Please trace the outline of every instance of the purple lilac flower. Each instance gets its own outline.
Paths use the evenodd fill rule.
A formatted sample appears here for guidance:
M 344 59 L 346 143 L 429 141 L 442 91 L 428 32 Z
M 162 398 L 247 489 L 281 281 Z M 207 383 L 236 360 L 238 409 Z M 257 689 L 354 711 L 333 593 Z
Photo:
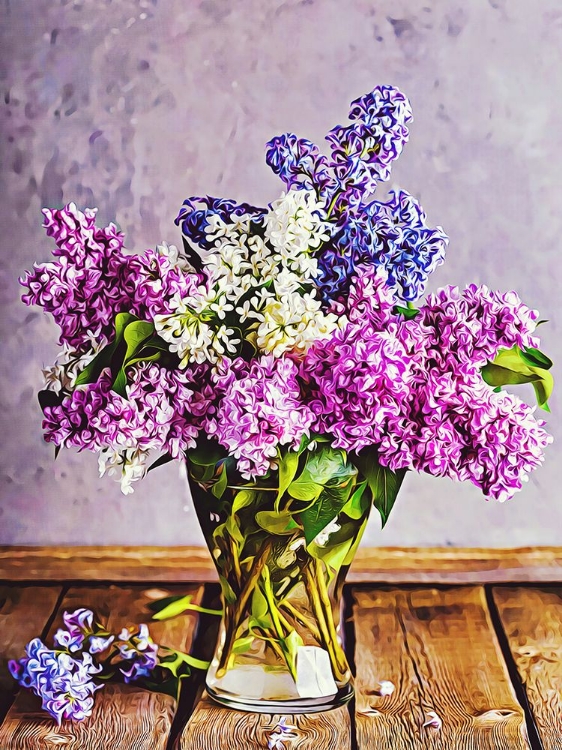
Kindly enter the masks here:
M 422 327 L 426 344 L 430 350 L 429 354 L 442 370 L 456 369 L 459 362 L 469 364 L 473 370 L 477 370 L 495 357 L 500 348 L 511 348 L 516 345 L 522 348 L 526 346 L 538 347 L 538 339 L 532 335 L 535 330 L 538 313 L 524 305 L 515 292 L 501 293 L 490 290 L 486 287 L 473 284 L 461 291 L 455 286 L 445 287 L 430 295 L 420 309 L 420 313 L 411 327 Z
M 266 162 L 276 174 L 278 174 L 288 189 L 315 189 L 319 196 L 325 196 L 327 186 L 335 187 L 334 179 L 329 170 L 328 159 L 320 153 L 318 147 L 307 139 L 299 138 L 292 132 L 275 137 L 266 144 Z
M 120 312 L 129 312 L 150 321 L 155 315 L 170 312 L 169 302 L 176 293 L 188 297 L 202 280 L 182 257 L 181 262 L 174 262 L 170 253 L 160 251 L 168 246 L 146 251 L 143 255 L 127 255 L 123 250 L 123 237 L 112 224 L 102 229 L 95 227 L 95 210 L 79 211 L 73 203 L 60 210 L 44 209 L 46 233 L 55 240 L 56 247 L 53 252 L 57 260 L 35 266 L 20 283 L 27 289 L 22 298 L 27 305 L 37 304 L 53 316 L 61 331 L 60 342 L 79 350 L 90 346 L 93 339 L 110 341 L 114 334 L 114 316 Z
M 307 434 L 314 417 L 308 405 L 302 401 L 296 364 L 288 358 L 276 358 L 264 356 L 248 364 L 240 360 L 237 364 L 236 378 L 227 385 L 225 394 L 219 404 L 216 415 L 206 421 L 207 434 L 215 437 L 238 462 L 238 469 L 244 477 L 249 479 L 264 475 L 272 466 L 277 455 L 278 445 L 288 445 L 296 449 L 300 443 L 302 436 Z
M 309 404 L 316 417 L 313 428 L 317 432 L 330 434 L 333 438 L 333 445 L 347 450 L 359 450 L 363 447 L 379 443 L 385 434 L 400 434 L 406 402 L 410 393 L 410 359 L 406 349 L 397 335 L 398 325 L 392 313 L 392 297 L 385 283 L 385 277 L 369 270 L 352 284 L 347 308 L 348 324 L 335 331 L 331 338 L 318 342 L 311 347 L 301 367 L 301 374 L 309 389 Z
M 149 634 L 148 628 L 145 624 L 141 624 L 137 632 L 132 628 L 123 628 L 116 643 L 118 649 L 123 660 L 127 662 L 127 668 L 119 667 L 126 683 L 132 682 L 143 677 L 148 677 L 158 664 L 158 645 L 153 642 Z
M 11 661 L 8 666 L 12 675 L 22 686 L 33 690 L 42 699 L 42 706 L 60 725 L 63 719 L 80 720 L 91 715 L 93 704 L 93 693 L 102 686 L 94 682 L 94 676 L 101 671 L 101 667 L 95 664 L 90 653 L 83 653 L 81 659 L 75 658 L 65 652 L 48 649 L 39 638 L 35 638 L 26 647 L 26 657 L 18 661 Z
M 123 449 L 129 447 L 169 451 L 175 457 L 180 456 L 183 451 L 194 446 L 199 429 L 192 421 L 190 405 L 193 392 L 190 367 L 183 370 L 169 370 L 154 363 L 142 363 L 128 370 L 131 382 L 128 388 L 128 400 L 111 390 L 111 379 L 106 371 L 97 382 L 77 389 L 65 397 L 60 405 L 45 408 L 43 425 L 46 441 L 56 444 L 97 451 L 103 448 Z

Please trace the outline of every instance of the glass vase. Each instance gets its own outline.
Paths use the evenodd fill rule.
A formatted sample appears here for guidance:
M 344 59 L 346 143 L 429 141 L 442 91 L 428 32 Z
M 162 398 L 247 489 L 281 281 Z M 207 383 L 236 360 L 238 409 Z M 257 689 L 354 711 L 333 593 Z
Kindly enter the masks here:
M 371 503 L 365 499 L 345 508 L 320 531 L 312 541 L 305 538 L 298 513 L 281 510 L 289 505 L 274 495 L 269 487 L 247 486 L 222 488 L 220 499 L 205 482 L 197 482 L 190 475 L 190 485 L 197 515 L 219 576 L 223 606 L 218 642 L 206 679 L 207 692 L 216 702 L 235 709 L 255 712 L 288 714 L 324 711 L 345 704 L 353 696 L 352 675 L 342 645 L 342 592 L 344 580 L 367 522 Z

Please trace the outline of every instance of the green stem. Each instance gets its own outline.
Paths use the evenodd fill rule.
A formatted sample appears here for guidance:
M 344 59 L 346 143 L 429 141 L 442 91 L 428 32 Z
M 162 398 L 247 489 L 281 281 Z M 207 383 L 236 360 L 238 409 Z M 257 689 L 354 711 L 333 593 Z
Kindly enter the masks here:
M 300 612 L 287 600 L 284 600 L 280 606 L 288 610 L 288 611 L 295 621 L 298 621 L 310 632 L 317 642 L 321 642 L 321 636 L 315 624 L 308 618 Z
M 217 669 L 217 677 L 219 678 L 225 675 L 228 660 L 234 641 L 236 637 L 236 633 L 245 615 L 245 608 L 252 592 L 261 574 L 267 559 L 267 554 L 271 547 L 271 540 L 266 540 L 260 549 L 256 556 L 253 569 L 242 589 L 236 601 L 231 605 L 225 603 L 225 639 Z
M 325 612 L 316 584 L 314 572 L 310 569 L 310 563 L 306 563 L 302 569 L 302 574 L 310 604 L 319 627 L 321 640 L 330 657 L 332 667 L 336 680 L 341 680 L 345 679 L 347 669 L 347 665 L 342 665 L 337 651 L 338 645 L 337 641 L 332 639 L 327 621 L 332 618 L 332 612 L 330 608 Z M 323 578 L 322 570 L 319 575 Z
M 320 598 L 323 605 L 323 609 L 330 639 L 334 647 L 334 651 L 340 667 L 345 675 L 347 668 L 347 663 L 339 642 L 338 635 L 333 616 L 333 611 L 326 583 L 322 562 L 318 559 L 314 557 L 313 565 L 316 573 L 315 578 L 317 582 Z

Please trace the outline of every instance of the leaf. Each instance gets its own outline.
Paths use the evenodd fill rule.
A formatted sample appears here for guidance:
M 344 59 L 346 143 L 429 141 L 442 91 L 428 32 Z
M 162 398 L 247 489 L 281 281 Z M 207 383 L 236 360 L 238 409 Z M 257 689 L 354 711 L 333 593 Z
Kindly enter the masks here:
M 126 389 L 127 381 L 125 370 L 122 366 L 118 372 L 113 382 L 112 386 L 112 390 L 119 395 L 126 399 L 127 395 Z
M 212 615 L 221 616 L 223 611 L 205 608 L 192 603 L 192 595 L 168 597 L 158 602 L 153 603 L 147 607 L 156 613 L 152 617 L 153 620 L 161 621 L 176 617 L 187 611 L 193 611 Z M 157 609 L 158 605 L 163 605 L 161 609 Z
M 58 406 L 62 403 L 63 399 L 64 398 L 62 394 L 58 394 L 54 391 L 45 389 L 38 392 L 38 399 L 40 406 L 43 411 L 47 408 L 50 408 Z
M 251 505 L 255 502 L 260 493 L 250 490 L 239 490 L 234 497 L 231 514 L 235 514 L 242 509 Z
M 296 675 L 296 660 L 298 651 L 304 644 L 302 637 L 293 629 L 282 641 L 291 673 Z
M 287 511 L 260 511 L 256 513 L 255 519 L 258 525 L 265 530 L 273 534 L 282 535 L 292 534 L 299 526 L 295 521 L 291 513 Z
M 259 586 L 256 586 L 252 594 L 251 611 L 253 617 L 258 627 L 268 628 L 270 624 L 267 601 Z
M 548 401 L 554 386 L 554 380 L 549 370 L 552 365 L 552 361 L 538 349 L 527 347 L 524 352 L 516 346 L 508 350 L 501 350 L 492 362 L 488 362 L 481 370 L 482 377 L 486 383 L 494 387 L 510 384 L 532 383 L 539 406 L 549 412 Z M 542 362 L 541 365 L 528 363 Z
M 299 462 L 299 454 L 293 451 L 289 451 L 284 455 L 279 463 L 278 475 L 279 487 L 276 502 L 276 509 L 278 509 L 280 500 L 293 480 L 297 471 Z
M 139 349 L 141 345 L 145 343 L 154 333 L 154 325 L 153 323 L 141 320 L 138 320 L 131 322 L 125 327 L 123 335 L 124 339 L 127 344 L 127 351 L 125 357 L 126 362 L 131 357 L 133 353 Z
M 252 635 L 244 637 L 235 640 L 232 646 L 231 653 L 234 654 L 239 654 L 247 652 L 251 648 L 256 638 Z
M 394 314 L 401 314 L 406 320 L 410 320 L 414 318 L 419 314 L 420 310 L 418 309 L 406 307 L 395 305 L 393 309 Z
M 299 480 L 292 482 L 287 489 L 288 494 L 295 499 L 308 502 L 317 499 L 320 495 L 324 486 L 311 481 Z
M 320 531 L 336 518 L 354 490 L 357 471 L 356 467 L 347 460 L 347 455 L 344 450 L 332 448 L 328 445 L 322 445 L 310 453 L 302 473 L 298 479 L 290 485 L 289 492 L 294 497 L 295 485 L 301 490 L 299 499 L 315 500 L 311 505 L 300 512 L 299 517 L 303 526 L 305 538 L 307 545 L 311 543 Z
M 350 519 L 359 520 L 364 515 L 368 509 L 370 504 L 370 500 L 367 495 L 366 489 L 368 484 L 366 480 L 359 484 L 347 502 L 343 507 L 341 512 L 346 514 Z
M 205 466 L 214 466 L 222 459 L 226 457 L 226 452 L 217 444 L 210 441 L 207 441 L 193 449 L 188 450 L 187 454 L 189 461 L 196 465 Z
M 115 333 L 114 340 L 100 351 L 96 356 L 81 372 L 76 379 L 75 386 L 83 385 L 96 382 L 103 370 L 111 366 L 113 358 L 124 338 L 124 333 L 127 326 L 139 320 L 136 316 L 129 313 L 118 313 L 115 317 Z
M 147 473 L 158 467 L 166 464 L 175 459 L 170 453 L 166 453 L 162 455 L 151 464 L 147 470 Z
M 405 468 L 395 472 L 380 465 L 376 451 L 372 449 L 363 449 L 362 453 L 354 455 L 353 460 L 360 472 L 365 478 L 372 495 L 373 503 L 381 515 L 383 529 L 386 524 L 395 502 L 406 472 Z
M 175 676 L 179 676 L 178 673 L 182 666 L 186 665 L 193 668 L 203 670 L 207 670 L 211 662 L 202 660 L 185 653 L 171 649 L 165 648 L 166 656 L 159 658 L 159 666 L 169 671 Z
M 536 367 L 548 370 L 553 366 L 553 361 L 537 348 L 531 347 L 525 347 L 525 350 L 520 350 L 520 356 L 524 362 L 532 367 Z
M 228 481 L 226 466 L 223 463 L 218 469 L 217 473 L 219 478 L 212 484 L 211 490 L 212 494 L 218 499 L 220 499 L 224 493 L 227 487 Z

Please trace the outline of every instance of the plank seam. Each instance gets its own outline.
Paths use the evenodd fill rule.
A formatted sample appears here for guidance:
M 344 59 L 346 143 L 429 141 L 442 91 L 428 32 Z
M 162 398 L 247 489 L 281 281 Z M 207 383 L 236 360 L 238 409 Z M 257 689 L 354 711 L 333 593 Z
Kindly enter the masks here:
M 524 713 L 528 737 L 532 750 L 545 750 L 537 728 L 524 684 L 511 651 L 509 644 L 493 594 L 493 586 L 488 585 L 484 586 L 486 601 L 491 620 L 511 682 L 518 700 Z
M 355 653 L 356 644 L 355 627 L 355 621 L 353 615 L 353 598 L 351 586 L 345 585 L 343 591 L 343 610 L 342 614 L 343 620 L 344 649 L 352 673 L 355 679 L 356 672 Z M 356 696 L 354 691 L 354 695 L 347 707 L 350 718 L 350 750 L 360 750 L 358 742 L 356 718 Z

